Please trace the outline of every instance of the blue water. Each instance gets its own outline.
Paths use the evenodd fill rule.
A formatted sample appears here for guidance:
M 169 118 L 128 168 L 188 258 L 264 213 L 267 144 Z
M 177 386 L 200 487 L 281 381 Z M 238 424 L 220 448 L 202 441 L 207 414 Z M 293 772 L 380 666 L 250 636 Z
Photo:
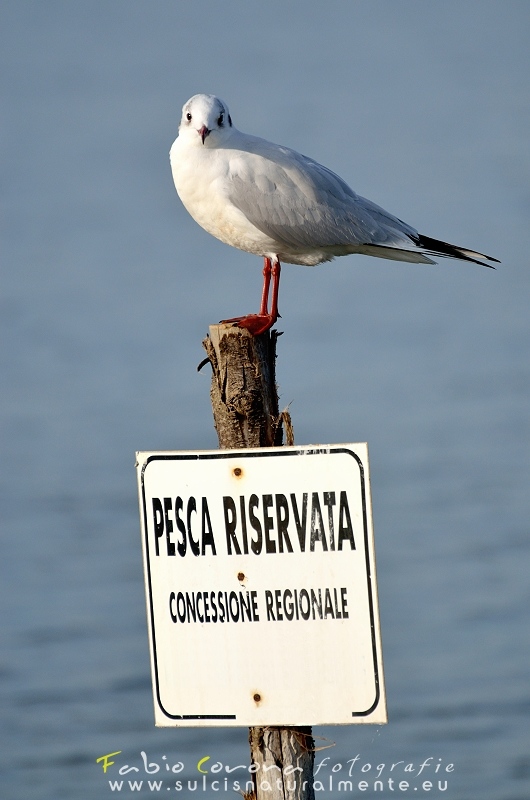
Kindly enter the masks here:
M 217 447 L 209 405 L 209 375 L 194 369 L 204 355 L 200 344 L 210 322 L 257 309 L 261 280 L 259 259 L 229 249 L 200 230 L 181 207 L 172 184 L 167 158 L 184 101 L 198 91 L 216 92 L 228 102 L 236 126 L 294 147 L 336 170 L 357 190 L 430 235 L 482 250 L 503 261 L 498 271 L 448 261 L 432 268 L 351 257 L 314 269 L 286 266 L 282 278 L 278 378 L 283 405 L 290 403 L 297 443 L 369 441 L 389 725 L 314 729 L 320 744 L 336 744 L 317 753 L 325 798 L 346 796 L 328 786 L 355 756 L 352 796 L 394 796 L 387 779 L 410 780 L 405 795 L 473 800 L 524 800 L 530 796 L 529 585 L 529 308 L 528 219 L 530 204 L 528 4 L 523 2 L 300 2 L 175 2 L 22 0 L 0 4 L 0 43 L 2 103 L 1 232 L 2 653 L 1 796 L 12 800 L 109 798 L 118 767 L 151 764 L 184 765 L 181 775 L 193 782 L 200 757 L 232 766 L 248 763 L 247 731 L 154 729 L 134 465 L 137 449 L 194 449 Z M 121 750 L 106 775 L 96 758 Z M 422 777 L 434 783 L 430 793 L 422 788 Z M 386 791 L 375 791 L 378 771 Z

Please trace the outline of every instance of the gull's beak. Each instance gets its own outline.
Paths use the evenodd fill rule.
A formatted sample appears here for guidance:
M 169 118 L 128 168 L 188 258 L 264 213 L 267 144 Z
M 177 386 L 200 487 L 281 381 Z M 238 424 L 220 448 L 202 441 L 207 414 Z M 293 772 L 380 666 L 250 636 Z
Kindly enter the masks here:
M 211 131 L 204 124 L 198 131 L 199 134 L 202 140 L 203 145 L 204 143 L 206 138 L 210 133 Z

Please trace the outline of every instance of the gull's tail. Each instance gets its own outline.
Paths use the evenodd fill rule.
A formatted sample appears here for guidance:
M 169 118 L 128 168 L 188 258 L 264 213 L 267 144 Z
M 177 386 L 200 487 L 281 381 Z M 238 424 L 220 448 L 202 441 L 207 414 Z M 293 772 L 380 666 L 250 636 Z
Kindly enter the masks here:
M 491 268 L 496 268 L 492 265 L 480 259 L 500 263 L 498 259 L 491 257 L 487 255 L 419 234 L 415 235 L 409 235 L 414 244 L 429 255 L 447 257 L 473 262 Z

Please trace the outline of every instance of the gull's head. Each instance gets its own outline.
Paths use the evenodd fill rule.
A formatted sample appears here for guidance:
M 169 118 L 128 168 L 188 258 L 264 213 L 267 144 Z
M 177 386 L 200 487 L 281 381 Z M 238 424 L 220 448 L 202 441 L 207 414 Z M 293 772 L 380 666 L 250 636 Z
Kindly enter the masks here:
M 232 123 L 228 108 L 225 103 L 214 95 L 197 94 L 187 101 L 183 108 L 179 131 L 179 137 L 185 137 L 190 142 L 201 146 L 214 147 L 224 140 L 232 127 Z

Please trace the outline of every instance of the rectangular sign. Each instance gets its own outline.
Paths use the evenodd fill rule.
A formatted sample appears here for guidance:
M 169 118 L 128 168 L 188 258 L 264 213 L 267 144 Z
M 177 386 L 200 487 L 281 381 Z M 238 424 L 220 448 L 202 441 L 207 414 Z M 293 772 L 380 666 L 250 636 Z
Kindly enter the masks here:
M 187 452 L 138 452 L 137 466 L 156 725 L 163 726 L 239 726 L 385 723 L 386 717 L 366 443 L 337 445 Z

